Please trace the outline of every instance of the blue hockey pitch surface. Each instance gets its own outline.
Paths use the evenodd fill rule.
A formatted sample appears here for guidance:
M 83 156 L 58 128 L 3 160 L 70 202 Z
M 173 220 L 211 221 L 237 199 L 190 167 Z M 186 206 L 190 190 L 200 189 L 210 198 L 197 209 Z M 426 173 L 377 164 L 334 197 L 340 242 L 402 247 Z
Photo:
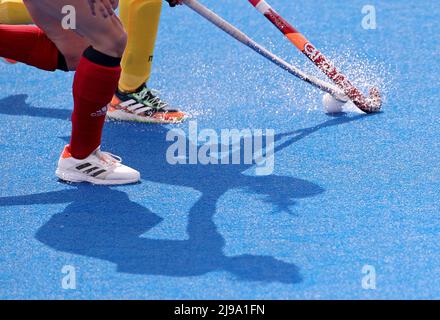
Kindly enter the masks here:
M 257 176 L 252 165 L 171 165 L 166 160 L 166 152 L 172 142 L 166 140 L 167 132 L 177 127 L 188 133 L 189 123 L 171 126 L 110 122 L 106 124 L 103 148 L 123 157 L 125 163 L 139 169 L 143 176 L 141 184 L 118 187 L 61 184 L 54 176 L 57 159 L 69 136 L 72 105 L 70 88 L 72 76 L 61 72 L 51 74 L 20 65 L 0 64 L 0 298 L 45 298 L 68 299 L 111 298 L 180 299 L 283 299 L 440 298 L 439 211 L 439 167 L 440 159 L 439 26 L 440 2 L 432 0 L 418 1 L 374 1 L 377 12 L 377 30 L 366 30 L 361 26 L 363 1 L 293 1 L 271 0 L 272 5 L 284 16 L 291 21 L 361 86 L 369 82 L 380 86 L 386 96 L 383 113 L 367 116 L 354 112 L 330 116 L 324 113 L 321 104 L 321 93 L 289 75 L 216 29 L 187 8 L 164 9 L 156 53 L 153 77 L 150 86 L 162 90 L 164 99 L 187 110 L 200 129 L 274 129 L 276 136 L 275 168 L 272 175 Z M 205 4 L 291 63 L 316 74 L 317 70 L 245 1 L 227 0 L 222 1 L 206 0 Z M 76 276 L 76 289 L 63 289 L 64 266 L 73 266 Z

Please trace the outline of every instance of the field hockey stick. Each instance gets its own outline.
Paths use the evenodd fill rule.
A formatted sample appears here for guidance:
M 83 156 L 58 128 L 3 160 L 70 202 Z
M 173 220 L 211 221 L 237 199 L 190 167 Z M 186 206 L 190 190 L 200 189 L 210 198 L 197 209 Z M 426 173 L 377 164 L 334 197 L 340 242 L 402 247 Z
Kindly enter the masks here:
M 330 60 L 326 57 L 297 30 L 282 17 L 264 0 L 248 0 L 252 5 L 270 21 L 303 53 L 329 78 L 333 81 L 358 108 L 367 113 L 372 113 L 380 111 L 382 103 L 381 95 L 377 88 L 371 88 L 369 91 L 369 96 L 367 97 L 348 80 L 347 76 L 338 71 L 338 70 Z
M 342 91 L 336 86 L 332 84 L 305 73 L 285 61 L 272 53 L 268 50 L 253 40 L 239 29 L 235 27 L 213 12 L 201 4 L 196 0 L 183 0 L 183 3 L 210 22 L 243 44 L 247 46 L 289 73 L 321 90 L 330 94 L 336 99 L 342 102 L 346 102 L 349 100 Z

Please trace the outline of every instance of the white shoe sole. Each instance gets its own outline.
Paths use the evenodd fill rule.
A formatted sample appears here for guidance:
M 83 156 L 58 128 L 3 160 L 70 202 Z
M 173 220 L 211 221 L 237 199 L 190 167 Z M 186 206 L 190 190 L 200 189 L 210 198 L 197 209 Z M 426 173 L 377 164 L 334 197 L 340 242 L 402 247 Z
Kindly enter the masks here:
M 184 121 L 185 117 L 179 120 L 164 120 L 152 118 L 151 117 L 141 116 L 123 111 L 119 110 L 116 110 L 112 111 L 108 111 L 107 114 L 107 119 L 111 120 L 122 121 L 140 122 L 143 123 L 165 124 L 171 124 L 180 123 Z
M 67 182 L 72 183 L 79 183 L 86 182 L 97 185 L 119 185 L 132 184 L 140 181 L 140 176 L 139 178 L 135 178 L 123 180 L 107 180 L 99 179 L 89 176 L 85 174 L 63 170 L 58 168 L 56 171 L 56 176 L 60 179 Z

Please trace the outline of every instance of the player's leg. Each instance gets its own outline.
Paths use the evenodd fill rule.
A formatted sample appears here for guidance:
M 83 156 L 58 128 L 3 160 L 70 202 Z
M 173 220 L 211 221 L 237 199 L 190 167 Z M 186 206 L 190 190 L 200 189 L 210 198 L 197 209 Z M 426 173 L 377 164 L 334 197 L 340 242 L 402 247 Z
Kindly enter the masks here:
M 39 26 L 11 25 L 0 25 L 0 57 L 6 58 L 27 64 L 48 71 L 53 71 L 57 69 L 66 71 L 71 70 L 75 70 L 82 52 L 90 45 L 84 38 L 73 32 L 65 30 L 61 27 L 60 21 L 44 13 L 39 15 L 38 8 L 36 14 L 38 18 L 38 24 L 44 26 L 46 32 L 42 30 Z M 30 10 L 34 10 L 32 3 L 29 3 Z
M 24 5 L 22 0 L 0 0 L 0 24 L 7 24 L 11 25 L 18 24 L 31 24 L 32 20 L 25 6 Z
M 99 184 L 119 184 L 135 182 L 139 180 L 139 173 L 131 168 L 121 165 L 119 160 L 111 155 L 100 151 L 101 137 L 106 111 L 106 107 L 117 87 L 121 71 L 120 62 L 126 44 L 126 35 L 119 20 L 112 11 L 102 14 L 100 8 L 96 8 L 96 15 L 92 14 L 88 1 L 80 0 L 26 0 L 25 3 L 36 24 L 46 31 L 48 36 L 64 55 L 70 68 L 76 68 L 76 72 L 73 86 L 74 108 L 72 119 L 72 133 L 70 145 L 66 147 L 59 161 L 57 176 L 64 180 L 75 182 L 87 181 Z M 75 31 L 84 39 L 82 45 L 89 47 L 75 57 L 75 53 L 81 45 L 70 51 L 72 30 L 64 30 L 60 27 L 62 18 L 62 8 L 66 5 L 72 5 L 76 8 L 77 27 Z
M 161 123 L 174 122 L 179 122 L 184 119 L 185 114 L 177 110 L 173 110 L 164 102 L 151 90 L 147 88 L 146 84 L 150 77 L 153 60 L 154 52 L 162 6 L 162 0 L 122 0 L 120 4 L 120 16 L 123 24 L 128 34 L 128 44 L 122 60 L 122 74 L 119 84 L 119 88 L 113 99 L 109 109 L 108 117 L 112 119 L 123 120 L 132 120 L 144 122 L 157 122 Z
M 54 71 L 57 69 L 67 71 L 67 65 L 64 56 L 54 43 L 47 36 L 39 27 L 34 26 L 0 25 L 0 57 L 12 60 L 10 61 L 21 62 L 48 71 Z
M 116 93 L 109 111 L 109 117 L 121 120 L 133 120 L 149 122 L 178 122 L 184 119 L 185 114 L 177 110 L 172 110 L 166 103 L 161 100 L 153 90 L 149 90 L 146 85 L 150 77 L 154 51 L 162 4 L 162 0 L 123 0 L 120 11 L 122 20 L 129 34 L 127 50 L 122 62 L 123 71 L 119 85 L 119 89 Z M 22 0 L 0 0 L 0 23 L 14 24 L 33 23 L 25 7 Z
M 33 22 L 22 0 L 0 0 L 0 25 L 4 24 L 11 25 L 32 24 Z M 4 60 L 9 63 L 14 64 L 18 62 L 11 59 L 5 59 Z
M 122 61 L 123 70 L 119 84 L 119 89 L 126 92 L 133 92 L 150 79 L 156 40 L 162 7 L 162 0 L 122 0 L 120 4 L 120 17 L 128 36 L 127 46 Z
M 40 27 L 36 26 L 14 25 L 0 25 L 0 57 L 6 58 L 27 64 L 48 71 L 54 71 L 58 69 L 66 71 L 75 69 L 78 62 L 78 58 L 88 45 L 87 40 L 72 32 L 68 32 L 62 28 L 58 20 L 44 13 L 38 15 L 39 22 L 43 25 L 48 32 L 43 31 Z M 60 37 L 58 44 L 53 40 Z M 66 64 L 69 59 L 70 69 Z M 29 4 L 32 10 L 32 3 Z

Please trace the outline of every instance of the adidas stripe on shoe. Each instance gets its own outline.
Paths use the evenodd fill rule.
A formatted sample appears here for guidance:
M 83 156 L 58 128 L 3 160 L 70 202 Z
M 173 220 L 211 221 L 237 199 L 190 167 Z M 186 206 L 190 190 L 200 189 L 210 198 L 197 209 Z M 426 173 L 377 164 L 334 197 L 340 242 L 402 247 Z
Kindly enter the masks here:
M 119 157 L 107 152 L 102 152 L 99 147 L 90 155 L 84 159 L 77 159 L 73 158 L 67 145 L 64 149 L 62 154 L 58 162 L 58 167 L 56 171 L 56 176 L 64 181 L 75 183 L 86 182 L 98 185 L 118 185 L 134 183 L 140 181 L 140 173 L 137 171 L 129 167 L 122 164 Z
M 160 123 L 164 124 L 169 123 L 178 123 L 184 121 L 186 117 L 185 113 L 177 109 L 170 108 L 170 106 L 159 97 L 157 92 L 149 89 L 143 84 L 136 92 L 130 93 L 125 93 L 118 90 L 114 96 L 109 106 L 107 114 L 107 119 L 122 121 L 132 121 L 148 123 Z

